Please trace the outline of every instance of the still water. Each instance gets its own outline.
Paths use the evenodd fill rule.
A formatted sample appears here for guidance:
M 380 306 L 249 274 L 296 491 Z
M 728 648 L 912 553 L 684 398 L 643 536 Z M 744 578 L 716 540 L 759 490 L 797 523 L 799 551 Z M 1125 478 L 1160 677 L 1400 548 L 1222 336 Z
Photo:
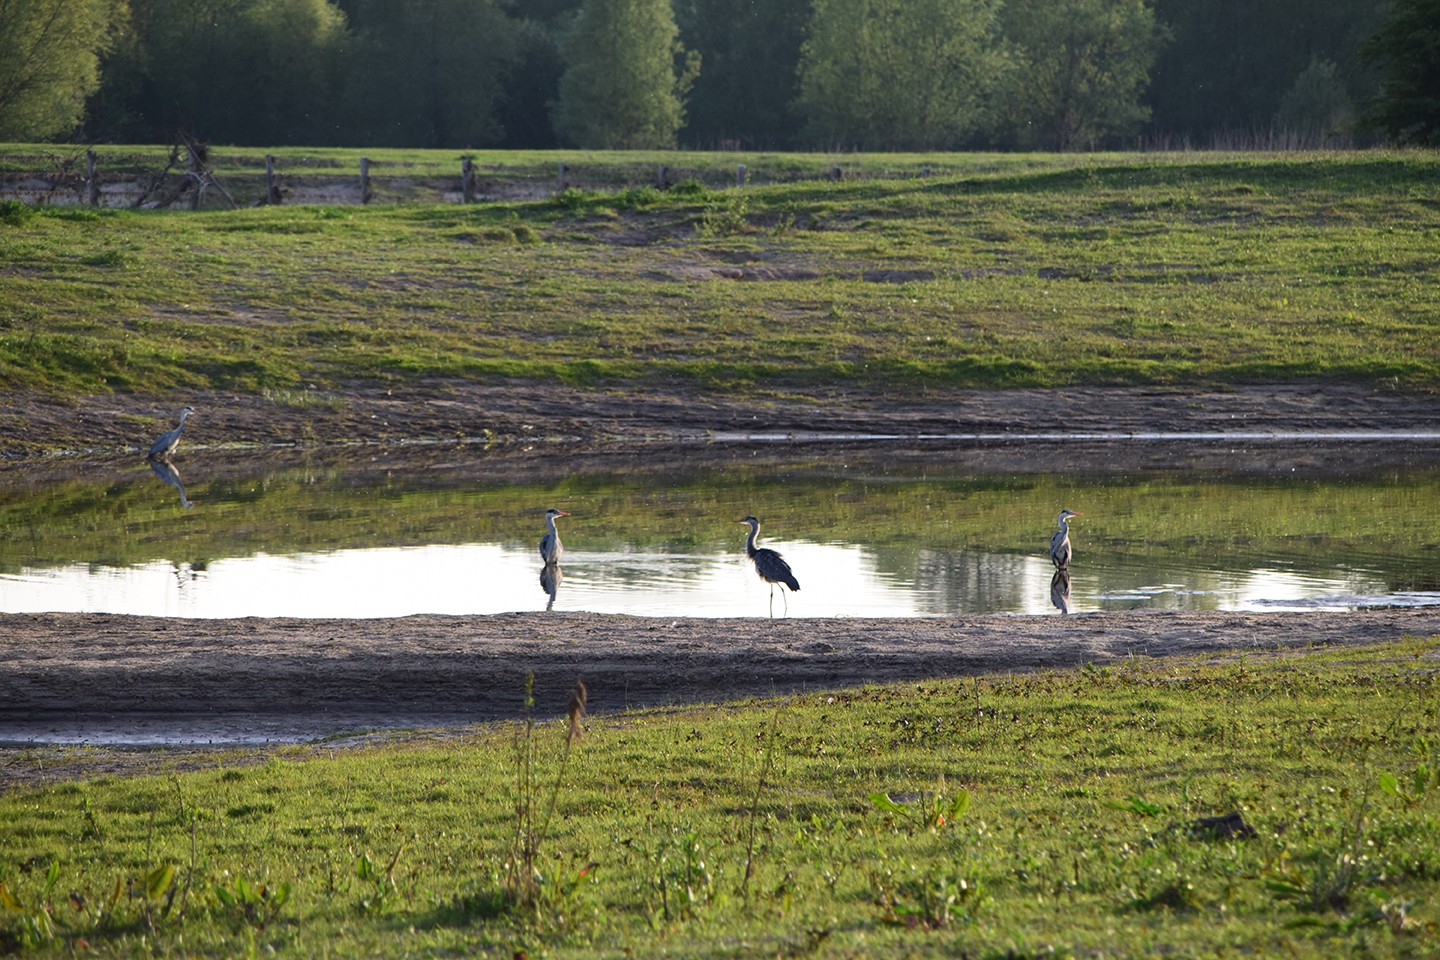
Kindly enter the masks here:
M 1296 447 L 1057 445 L 1052 449 L 999 445 L 824 446 L 751 443 L 588 452 L 560 447 L 394 450 L 272 455 L 262 460 L 193 451 L 171 471 L 125 460 L 0 475 L 0 612 L 99 612 L 181 617 L 383 617 L 413 614 L 484 614 L 552 609 L 665 617 L 767 616 L 773 599 L 743 555 L 745 513 L 761 517 L 760 543 L 783 552 L 803 587 L 791 596 L 776 588 L 773 613 L 792 617 L 1041 614 L 1142 608 L 1268 610 L 1440 604 L 1440 553 L 1432 517 L 1440 498 L 1440 452 L 1434 445 L 1338 452 Z M 1075 554 L 1067 581 L 1058 578 L 1046 555 L 1057 512 L 1064 507 L 1084 512 L 1070 528 Z M 559 522 L 567 553 L 547 580 L 537 550 L 549 505 L 571 512 Z M 1061 458 L 1072 466 L 1060 473 L 1045 468 Z

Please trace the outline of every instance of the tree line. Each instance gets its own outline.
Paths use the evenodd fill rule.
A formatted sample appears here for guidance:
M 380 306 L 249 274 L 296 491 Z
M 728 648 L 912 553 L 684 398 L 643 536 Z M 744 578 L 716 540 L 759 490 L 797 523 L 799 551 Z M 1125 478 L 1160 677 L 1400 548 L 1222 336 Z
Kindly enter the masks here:
M 178 136 L 239 145 L 386 146 L 456 148 L 637 148 L 889 150 L 1060 149 L 1250 145 L 1280 130 L 1312 147 L 1374 136 L 1423 143 L 1440 141 L 1440 0 L 0 0 L 0 139 L 173 143 Z

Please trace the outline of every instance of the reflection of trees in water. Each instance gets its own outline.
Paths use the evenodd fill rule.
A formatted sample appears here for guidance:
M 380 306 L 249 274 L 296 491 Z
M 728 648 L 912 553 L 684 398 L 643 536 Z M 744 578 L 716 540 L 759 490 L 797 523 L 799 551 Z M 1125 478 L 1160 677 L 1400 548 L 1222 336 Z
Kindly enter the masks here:
M 1028 571 L 1032 561 L 1024 556 L 964 551 L 951 551 L 895 547 L 886 547 L 871 551 L 877 573 L 902 586 L 915 585 L 917 612 L 923 615 L 1004 612 L 1027 608 L 1033 604 L 1033 598 L 1026 595 L 1033 588 L 1034 578 Z
M 1033 577 L 1026 574 L 1031 561 L 1020 556 L 962 551 L 956 552 L 922 551 L 918 559 L 915 582 L 920 589 L 917 606 L 926 614 L 987 613 L 1028 608 L 1034 601 L 1026 592 L 1033 586 Z
M 671 584 L 686 586 L 692 585 L 711 575 L 717 567 L 732 563 L 738 566 L 744 556 L 687 556 L 655 554 L 629 557 L 622 556 L 588 557 L 584 561 L 591 566 L 603 566 L 605 581 L 636 587 L 650 587 Z

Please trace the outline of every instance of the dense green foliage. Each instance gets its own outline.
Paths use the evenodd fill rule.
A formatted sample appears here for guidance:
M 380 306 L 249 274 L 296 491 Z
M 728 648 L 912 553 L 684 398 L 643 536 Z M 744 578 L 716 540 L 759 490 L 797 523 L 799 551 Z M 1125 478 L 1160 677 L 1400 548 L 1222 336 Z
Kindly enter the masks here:
M 847 158 L 847 170 L 909 172 L 900 178 L 780 183 L 713 189 L 692 182 L 674 190 L 566 191 L 543 200 L 463 206 L 276 207 L 191 213 L 19 207 L 0 231 L 6 298 L 0 305 L 0 383 L 57 392 L 207 388 L 248 391 L 433 377 L 522 378 L 586 385 L 667 385 L 759 394 L 859 384 L 914 395 L 936 388 L 1116 384 L 1207 384 L 1320 379 L 1431 388 L 1440 383 L 1440 299 L 1431 268 L 1440 215 L 1433 201 L 1437 166 L 1427 153 L 1224 157 L 887 156 Z M 822 167 L 826 158 L 758 155 L 747 159 L 755 181 Z M 613 166 L 597 155 L 597 167 L 644 184 L 656 168 Z M 683 154 L 666 159 L 722 170 L 734 159 Z
M 927 0 L 913 3 L 703 0 L 526 0 L 133 0 L 132 28 L 110 26 L 100 11 L 118 7 L 109 0 L 89 0 L 65 6 L 85 13 L 84 57 L 105 50 L 100 87 L 76 136 L 90 141 L 175 142 L 177 131 L 214 143 L 542 148 L 555 145 L 666 144 L 677 131 L 681 146 L 787 148 L 1088 147 L 1159 143 L 1233 146 L 1268 142 L 1277 132 L 1314 147 L 1349 141 L 1358 105 L 1374 98 L 1380 77 L 1356 52 L 1386 21 L 1394 0 L 1047 0 Z M 678 91 L 658 92 L 655 23 L 674 19 L 680 48 L 695 54 L 701 68 L 689 102 L 670 103 Z M 93 89 L 93 66 L 53 77 L 54 94 L 75 101 Z M 634 102 L 649 97 L 665 136 L 638 138 L 634 132 Z M 9 135 L 40 138 L 69 128 L 25 124 Z M 1434 28 L 1428 6 L 1410 4 L 1422 19 L 1416 39 Z M 0 78 L 17 53 L 0 40 Z M 607 63 L 602 91 L 586 84 Z M 5 9 L 53 7 L 46 4 L 5 4 Z M 664 63 L 683 80 L 687 65 Z M 605 32 L 606 17 L 627 29 Z M 620 20 L 601 12 L 629 10 Z
M 801 50 L 799 106 L 815 142 L 872 149 L 934 150 L 956 148 L 970 142 L 988 119 L 991 92 L 998 87 L 1006 62 L 999 45 L 998 0 L 816 0 L 807 41 Z
M 679 40 L 670 0 L 585 0 L 563 46 L 567 68 L 560 81 L 556 126 L 565 141 L 588 149 L 672 148 L 684 117 L 683 100 L 701 65 L 695 53 L 685 54 Z M 677 75 L 677 61 L 683 63 Z
M 1440 144 L 1440 3 L 1435 0 L 1396 0 L 1393 16 L 1365 48 L 1366 56 L 1384 65 L 1385 77 L 1378 99 L 1367 120 L 1384 129 L 1391 138 L 1400 142 L 1433 145 Z
M 1434 638 L 1377 647 L 1236 655 L 1207 661 L 1139 658 L 1080 670 L 928 681 L 702 709 L 634 712 L 591 719 L 579 741 L 560 723 L 522 724 L 343 750 L 280 748 L 265 762 L 222 754 L 152 776 L 99 778 L 10 791 L 0 797 L 0 945 L 36 956 L 322 956 L 1003 956 L 1426 956 L 1436 933 L 1440 819 Z
M 1351 129 L 1357 105 L 1367 102 L 1376 93 L 1376 75 L 1361 62 L 1358 48 L 1383 25 L 1394 1 L 1360 2 L 1353 0 L 1267 0 L 1250 3 L 1227 0 L 1155 0 L 1156 19 L 1171 35 L 1155 65 L 1149 101 L 1153 109 L 1152 129 L 1176 145 L 1239 144 L 1266 140 L 1266 134 L 1282 127 L 1299 134 Z M 1302 93 L 1322 112 L 1297 113 Z
M 1142 0 L 1080 0 L 1061 4 L 1050 0 L 1010 0 L 1005 6 L 1007 33 L 1017 43 L 1016 77 L 1006 88 L 1007 96 L 1021 98 L 1026 107 L 1008 103 L 1001 115 L 1026 122 L 1011 135 L 1023 146 L 1062 150 L 1085 149 L 1136 132 L 1151 113 L 1142 101 L 1152 66 L 1163 39 L 1150 6 Z
M 100 86 L 99 57 L 125 27 L 127 10 L 123 0 L 0 0 L 0 139 L 37 139 L 70 132 L 82 118 L 85 101 Z

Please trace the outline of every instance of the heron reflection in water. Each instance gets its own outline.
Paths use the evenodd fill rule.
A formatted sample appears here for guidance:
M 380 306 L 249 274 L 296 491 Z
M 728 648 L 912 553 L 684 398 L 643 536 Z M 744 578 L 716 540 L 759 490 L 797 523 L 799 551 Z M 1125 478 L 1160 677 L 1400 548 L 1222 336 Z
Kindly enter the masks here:
M 154 474 L 162 481 L 175 487 L 178 491 L 182 507 L 186 509 L 193 508 L 194 504 L 187 496 L 185 488 L 178 470 L 170 460 L 164 458 L 148 457 L 147 463 Z
M 187 405 L 181 410 L 179 423 L 175 429 L 166 432 L 156 439 L 147 453 L 147 457 L 152 460 L 160 459 L 167 460 L 173 455 L 178 446 L 187 418 L 196 412 L 195 407 Z
M 770 586 L 770 614 L 773 618 L 773 599 L 775 584 L 781 584 L 788 587 L 790 591 L 799 591 L 800 586 L 788 564 L 777 551 L 769 548 L 757 548 L 756 543 L 760 522 L 755 516 L 747 516 L 735 522 L 749 524 L 750 530 L 746 544 L 746 554 L 753 563 L 758 576 Z M 785 612 L 788 613 L 788 597 L 782 589 L 782 598 L 785 602 Z
M 1062 614 L 1068 614 L 1070 610 L 1071 576 L 1067 567 L 1056 568 L 1050 584 L 1050 597 L 1052 605 L 1059 609 Z
M 545 564 L 540 570 L 540 583 L 548 598 L 546 606 L 546 611 L 552 610 L 555 603 L 559 587 L 563 577 L 560 565 L 556 564 Z

